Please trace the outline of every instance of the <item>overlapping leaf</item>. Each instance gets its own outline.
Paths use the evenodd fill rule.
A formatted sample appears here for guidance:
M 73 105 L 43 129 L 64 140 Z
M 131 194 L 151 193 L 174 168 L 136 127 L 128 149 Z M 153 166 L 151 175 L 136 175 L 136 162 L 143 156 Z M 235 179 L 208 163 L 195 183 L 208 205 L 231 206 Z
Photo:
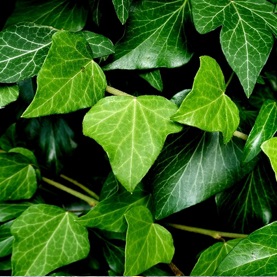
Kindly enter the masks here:
M 116 45 L 113 62 L 104 67 L 108 70 L 115 69 L 146 69 L 163 67 L 167 67 L 171 68 L 180 66 L 188 62 L 192 56 L 188 49 L 186 38 L 184 34 L 184 21 L 190 17 L 190 6 L 189 1 L 178 0 L 176 1 L 162 1 L 144 0 L 135 3 L 130 12 L 127 31 L 122 41 Z
M 22 116 L 25 117 L 35 117 L 57 113 L 67 113 L 91 106 L 103 97 L 106 86 L 106 80 L 103 72 L 99 66 L 92 59 L 92 54 L 83 35 L 76 33 L 72 33 L 65 31 L 61 31 L 53 35 L 53 42 L 48 55 L 38 75 L 38 88 L 34 99 Z
M 150 85 L 159 91 L 162 91 L 163 89 L 163 82 L 161 76 L 160 70 L 150 70 L 152 71 L 145 72 L 140 74 L 140 78 L 141 77 L 147 81 Z
M 57 207 L 44 204 L 32 205 L 29 209 L 28 209 L 19 217 L 15 221 L 11 229 L 12 234 L 15 238 L 13 248 L 12 262 L 13 268 L 13 275 L 30 276 L 41 276 L 46 275 L 57 268 L 84 258 L 88 255 L 90 246 L 89 243 L 87 230 L 76 222 L 76 216 Z
M 129 11 L 132 1 L 133 0 L 113 0 L 113 4 L 117 15 L 119 19 L 122 24 L 125 24 L 129 16 Z
M 11 86 L 0 86 L 0 109 L 10 103 L 13 102 L 18 98 L 19 94 L 19 90 L 17 85 L 13 85 Z
M 22 24 L 13 25 L 5 29 L 0 32 L 0 82 L 5 83 L 13 83 L 36 75 L 40 69 L 49 50 L 52 40 L 52 35 L 57 31 L 50 27 L 37 25 L 33 23 L 20 23 Z
M 275 137 L 264 142 L 261 146 L 262 149 L 265 154 L 269 157 L 271 165 L 275 173 L 276 179 L 277 181 L 277 154 L 276 156 L 277 150 L 277 138 Z
M 11 234 L 10 229 L 13 222 L 14 221 L 9 221 L 4 224 L 0 225 L 0 258 L 6 257 L 12 253 L 12 249 L 13 237 Z
M 202 56 L 200 59 L 200 68 L 195 77 L 192 90 L 183 101 L 179 109 L 172 117 L 172 119 L 180 123 L 181 123 L 197 127 L 203 130 L 212 132 L 219 131 L 223 133 L 224 141 L 226 144 L 232 137 L 234 132 L 238 126 L 239 122 L 239 111 L 235 104 L 228 96 L 224 94 L 226 87 L 221 69 L 214 59 L 208 56 Z
M 171 234 L 165 228 L 158 224 L 153 223 L 152 215 L 148 209 L 144 207 L 134 207 L 127 212 L 125 216 L 128 225 L 126 241 L 125 256 L 125 268 L 124 275 L 130 276 L 131 275 L 137 275 L 159 263 L 170 263 L 173 257 L 175 251 Z
M 164 98 L 159 96 L 142 96 L 138 97 L 124 96 L 111 96 L 100 100 L 97 104 L 93 106 L 89 112 L 85 115 L 83 123 L 83 130 L 84 134 L 96 140 L 104 149 L 107 153 L 112 167 L 113 172 L 122 185 L 129 191 L 133 191 L 136 186 L 146 174 L 154 162 L 161 151 L 167 135 L 178 132 L 183 128 L 180 125 L 171 121 L 170 117 L 177 109 L 176 105 Z
M 196 29 L 203 34 L 211 31 L 221 26 L 220 41 L 223 51 L 229 64 L 237 74 L 247 96 L 250 96 L 256 83 L 258 77 L 263 67 L 267 60 L 273 45 L 273 33 L 277 36 L 277 16 L 274 12 L 274 5 L 264 0 L 259 1 L 249 0 L 237 0 L 233 1 L 225 0 L 220 1 L 214 0 L 209 1 L 201 0 L 191 0 L 193 19 Z

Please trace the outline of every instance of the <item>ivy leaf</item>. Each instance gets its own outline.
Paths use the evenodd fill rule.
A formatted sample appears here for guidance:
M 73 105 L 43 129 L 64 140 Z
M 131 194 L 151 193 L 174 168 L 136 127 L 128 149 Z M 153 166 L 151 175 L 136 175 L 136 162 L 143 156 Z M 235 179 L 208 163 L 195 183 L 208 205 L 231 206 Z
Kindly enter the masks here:
M 171 234 L 162 226 L 153 222 L 152 214 L 146 207 L 134 207 L 127 212 L 125 216 L 128 225 L 126 241 L 125 256 L 125 267 L 124 276 L 137 275 L 148 269 L 154 265 L 160 263 L 170 263 L 173 257 L 175 251 Z
M 0 258 L 6 257 L 12 253 L 12 244 L 14 239 L 12 235 L 11 236 L 10 228 L 13 222 L 14 221 L 9 221 L 4 224 L 0 225 Z
M 76 222 L 77 217 L 73 214 L 65 211 L 58 207 L 44 204 L 30 206 L 21 216 L 16 219 L 11 228 L 11 232 L 14 237 L 13 253 L 12 257 L 13 275 L 18 276 L 18 275 L 43 276 L 60 267 L 82 259 L 88 255 L 90 246 L 89 245 L 88 234 L 87 230 Z
M 212 31 L 222 25 L 220 36 L 220 42 L 225 56 L 229 64 L 237 75 L 244 89 L 246 95 L 248 98 L 251 94 L 261 71 L 268 58 L 274 42 L 272 32 L 277 36 L 277 16 L 274 12 L 274 5 L 264 0 L 258 2 L 253 0 L 237 0 L 235 1 L 223 0 L 219 2 L 216 0 L 207 1 L 203 0 L 192 0 L 192 11 L 194 24 L 197 30 L 202 34 Z
M 83 123 L 83 133 L 97 141 L 104 149 L 108 155 L 112 168 L 114 174 L 122 185 L 129 191 L 132 192 L 136 186 L 146 174 L 152 165 L 162 149 L 165 140 L 168 134 L 179 132 L 182 128 L 179 124 L 176 124 L 170 120 L 170 116 L 176 111 L 177 107 L 170 101 L 165 98 L 158 96 L 145 96 L 136 97 L 126 96 L 113 96 L 102 99 L 85 115 Z
M 49 49 L 52 41 L 51 39 L 56 30 L 47 26 L 40 26 L 33 23 L 22 23 L 8 27 L 0 32 L 0 82 L 7 83 L 13 83 L 37 75 L 43 63 Z
M 172 119 L 180 123 L 194 126 L 206 131 L 213 132 L 219 131 L 223 133 L 224 143 L 227 143 L 232 137 L 234 132 L 239 124 L 239 111 L 236 105 L 228 96 L 224 94 L 226 87 L 223 74 L 219 66 L 215 60 L 208 56 L 202 56 L 200 59 L 200 68 L 196 74 L 191 92 L 186 96 L 177 112 L 172 117 Z
M 243 162 L 248 162 L 260 153 L 262 143 L 267 140 L 271 138 L 276 133 L 277 129 L 277 102 L 270 100 L 266 100 L 260 110 L 253 127 L 246 142 L 243 153 Z
M 77 31 L 81 30 L 84 26 L 86 22 L 87 15 L 87 11 L 84 6 L 81 5 L 77 2 L 70 2 L 66 0 L 62 0 L 58 1 L 54 0 L 40 2 L 31 0 L 22 0 L 20 1 L 16 1 L 16 5 L 14 10 L 7 20 L 6 25 L 11 25 L 16 24 L 19 22 L 31 22 L 35 23 L 39 25 L 44 25 L 51 26 L 58 29 L 68 30 L 73 31 Z
M 146 69 L 163 67 L 174 68 L 186 64 L 190 59 L 192 55 L 188 50 L 186 38 L 184 34 L 184 20 L 190 17 L 190 6 L 189 1 L 180 0 L 167 2 L 160 0 L 156 1 L 144 0 L 135 3 L 130 12 L 126 34 L 120 42 L 116 44 L 113 62 L 104 67 L 106 70 L 119 69 Z
M 277 155 L 276 157 L 277 149 L 277 138 L 275 137 L 263 142 L 263 145 L 262 143 L 261 147 L 264 153 L 268 156 L 272 167 L 275 173 L 276 181 L 277 179 Z
M 151 172 L 151 181 L 153 184 L 153 193 L 156 219 L 161 219 L 205 200 L 235 183 L 243 174 L 241 171 L 240 162 L 243 144 L 237 138 L 225 145 L 220 137 L 219 133 L 196 133 L 191 130 L 173 138 L 164 148 Z M 189 141 L 189 137 L 194 139 Z
M 277 230 L 277 221 L 259 229 L 252 233 L 246 238 L 241 240 L 226 257 L 220 264 L 216 271 L 215 270 L 215 275 L 224 276 L 222 275 L 233 276 L 273 276 L 277 274 L 276 264 L 277 262 L 277 246 L 276 242 Z
M 224 242 L 219 242 L 213 245 L 207 249 L 203 252 L 201 254 L 191 273 L 190 272 L 190 276 L 213 276 L 215 271 L 219 265 L 222 261 L 229 253 L 240 240 L 241 239 L 234 239 L 223 243 Z
M 19 90 L 17 85 L 13 85 L 9 86 L 0 86 L 0 109 L 5 106 L 12 102 L 13 102 L 18 99 L 19 94 Z
M 46 59 L 38 75 L 38 88 L 34 99 L 30 105 L 21 116 L 26 117 L 37 117 L 57 113 L 67 113 L 91 106 L 103 97 L 106 86 L 106 80 L 104 74 L 99 66 L 92 59 L 92 54 L 83 35 L 78 33 L 72 33 L 65 31 L 58 31 L 53 37 L 53 42 Z
M 106 199 L 102 201 L 95 207 L 86 214 L 78 219 L 78 223 L 86 227 L 95 227 L 103 230 L 115 232 L 122 232 L 126 231 L 127 226 L 124 218 L 124 214 L 131 208 L 135 206 L 139 206 L 143 205 L 148 206 L 150 198 L 149 196 L 142 196 L 141 193 L 133 193 L 131 196 L 129 192 L 125 191 L 122 193 L 113 195 Z
M 125 24 L 129 16 L 129 11 L 132 1 L 133 0 L 112 0 L 118 18 L 122 24 Z
M 1 187 L 0 201 L 10 200 L 14 200 L 27 199 L 31 198 L 35 192 L 37 188 L 36 172 L 29 159 L 26 157 L 18 153 L 9 153 L 0 153 L 0 169 L 1 167 L 0 176 L 0 189 Z
M 4 222 L 15 218 L 17 217 L 27 209 L 31 204 L 32 203 L 27 203 L 9 204 L 11 203 L 7 204 L 3 203 L 2 205 L 0 202 L 0 222 Z
M 163 83 L 162 78 L 160 72 L 160 70 L 152 70 L 147 72 L 139 74 L 139 76 L 145 80 L 153 87 L 159 91 L 162 91 L 163 89 Z

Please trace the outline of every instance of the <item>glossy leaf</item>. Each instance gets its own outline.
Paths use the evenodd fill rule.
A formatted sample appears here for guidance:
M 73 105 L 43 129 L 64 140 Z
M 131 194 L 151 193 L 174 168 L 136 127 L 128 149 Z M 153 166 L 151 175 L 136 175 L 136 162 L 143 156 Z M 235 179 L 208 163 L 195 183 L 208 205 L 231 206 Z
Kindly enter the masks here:
M 70 2 L 65 0 L 55 1 L 57 0 L 43 1 L 23 0 L 19 0 L 21 1 L 16 1 L 16 5 L 14 11 L 9 17 L 6 25 L 11 25 L 16 24 L 19 22 L 32 22 L 40 25 L 44 25 L 51 26 L 58 29 L 68 30 L 73 31 L 77 31 L 81 30 L 84 26 L 86 22 L 87 14 L 87 10 L 81 5 L 77 2 Z
M 171 234 L 162 226 L 153 222 L 152 215 L 148 209 L 144 207 L 134 207 L 127 212 L 125 216 L 128 225 L 126 241 L 125 258 L 125 268 L 124 275 L 137 275 L 159 263 L 170 263 L 173 257 L 175 251 Z
M 40 26 L 33 23 L 21 23 L 8 27 L 0 32 L 0 82 L 5 83 L 13 83 L 36 75 L 40 69 L 49 50 L 52 40 L 52 36 L 57 30 L 47 26 Z
M 24 212 L 21 216 L 17 218 L 12 226 L 11 230 L 14 240 L 12 260 L 13 270 L 13 275 L 32 276 L 41 276 L 46 275 L 50 272 L 60 267 L 82 259 L 88 255 L 90 246 L 89 243 L 87 230 L 76 222 L 77 217 L 73 214 L 65 211 L 58 207 L 44 204 L 40 204 L 32 206 Z
M 0 176 L 0 189 L 1 187 L 0 201 L 10 200 L 14 200 L 27 199 L 31 198 L 35 192 L 37 188 L 36 172 L 29 159 L 22 155 L 17 153 L 0 153 L 0 169 L 1 167 Z
M 17 85 L 12 85 L 10 86 L 0 86 L 0 109 L 10 103 L 16 101 L 19 95 L 19 90 Z
M 213 245 L 201 253 L 201 254 L 191 273 L 190 272 L 190 276 L 213 276 L 216 270 L 222 261 L 229 253 L 240 240 L 241 239 L 235 239 L 225 242 L 219 242 Z
M 240 241 L 226 257 L 220 264 L 216 271 L 215 270 L 215 275 L 226 276 L 269 276 L 275 276 L 277 273 L 276 265 L 277 261 L 277 242 L 276 238 L 277 234 L 277 221 L 259 229 L 252 233 L 246 238 Z
M 35 117 L 58 113 L 67 113 L 91 106 L 103 97 L 106 86 L 106 80 L 104 74 L 99 66 L 92 59 L 92 53 L 88 49 L 86 40 L 83 35 L 76 33 L 72 33 L 65 31 L 61 31 L 53 35 L 53 42 L 48 55 L 38 75 L 38 88 L 34 99 L 22 116 L 25 117 Z
M 162 91 L 163 89 L 163 83 L 161 75 L 160 70 L 151 70 L 151 71 L 143 73 L 140 74 L 140 77 L 144 79 L 153 87 L 159 91 Z
M 190 6 L 189 1 L 178 0 L 165 2 L 161 0 L 156 1 L 148 0 L 144 0 L 135 3 L 130 12 L 126 33 L 123 38 L 116 46 L 113 62 L 104 67 L 106 70 L 117 69 L 146 69 L 164 67 L 177 67 L 187 63 L 190 59 L 192 55 L 188 50 L 186 38 L 184 34 L 184 20 L 190 16 Z
M 19 216 L 22 213 L 31 205 L 33 205 L 30 203 L 23 203 L 13 204 L 9 203 L 9 204 L 4 203 L 0 203 L 0 222 L 4 222 L 15 218 Z
M 277 150 L 277 138 L 275 137 L 264 142 L 261 146 L 262 149 L 264 153 L 268 156 L 272 167 L 275 173 L 276 181 L 277 179 L 277 154 L 276 156 Z
M 277 131 L 277 102 L 269 100 L 266 100 L 260 110 L 259 114 L 251 131 L 246 142 L 243 153 L 243 162 L 248 162 L 260 153 L 262 143 L 267 140 L 271 138 Z
M 219 131 L 223 133 L 224 141 L 226 144 L 232 137 L 234 132 L 238 126 L 239 122 L 239 111 L 234 102 L 225 94 L 226 87 L 223 74 L 219 66 L 215 60 L 208 56 L 202 56 L 200 59 L 200 67 L 195 77 L 192 90 L 183 101 L 179 109 L 172 117 L 172 119 L 180 123 L 197 127 L 205 131 L 214 132 Z
M 14 239 L 12 235 L 11 236 L 10 228 L 13 222 L 14 221 L 10 221 L 6 223 L 1 225 L 0 226 L 0 258 L 2 258 L 8 256 L 12 253 L 12 244 Z
M 212 31 L 221 26 L 220 41 L 222 49 L 229 64 L 237 75 L 244 89 L 246 96 L 250 96 L 256 83 L 258 77 L 270 54 L 274 41 L 272 33 L 277 34 L 277 16 L 274 12 L 274 5 L 264 0 L 258 2 L 253 0 L 238 0 L 234 1 L 224 0 L 220 1 L 214 0 L 210 1 L 200 0 L 192 0 L 192 9 L 194 25 L 198 31 L 202 34 Z
M 137 97 L 125 96 L 111 96 L 100 100 L 97 104 L 93 106 L 89 112 L 85 115 L 83 123 L 83 131 L 85 135 L 90 137 L 97 141 L 104 149 L 108 155 L 112 168 L 113 172 L 122 185 L 131 192 L 146 174 L 152 165 L 162 149 L 165 140 L 168 134 L 179 132 L 182 129 L 180 125 L 171 121 L 170 116 L 178 109 L 171 101 L 159 96 L 141 96 Z
M 118 18 L 122 24 L 125 24 L 129 16 L 129 11 L 132 1 L 133 0 L 113 0 L 113 4 Z

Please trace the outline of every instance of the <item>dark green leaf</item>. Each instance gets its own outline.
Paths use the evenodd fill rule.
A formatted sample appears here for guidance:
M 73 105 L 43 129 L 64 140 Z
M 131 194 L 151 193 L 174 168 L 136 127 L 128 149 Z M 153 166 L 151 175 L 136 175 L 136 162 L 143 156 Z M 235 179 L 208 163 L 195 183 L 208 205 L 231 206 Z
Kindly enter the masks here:
M 12 247 L 13 239 L 14 239 L 12 235 L 11 236 L 10 228 L 13 222 L 14 221 L 10 221 L 6 223 L 1 225 L 0 226 L 0 258 L 5 257 L 11 254 L 12 252 Z
M 143 73 L 141 73 L 140 76 L 141 77 L 147 81 L 150 85 L 159 91 L 162 91 L 163 89 L 163 82 L 161 77 L 160 70 L 153 70 Z
M 19 90 L 17 85 L 13 85 L 9 86 L 0 86 L 0 109 L 7 105 L 8 104 L 15 101 L 18 98 L 19 94 Z
M 4 259 L 1 259 L 0 262 L 0 270 L 7 271 L 12 269 L 11 263 L 11 259 L 12 258 L 8 257 Z
M 118 18 L 122 24 L 125 24 L 129 16 L 129 11 L 132 1 L 133 0 L 113 0 L 113 4 Z
M 277 154 L 276 156 L 277 150 L 277 138 L 275 137 L 264 142 L 261 146 L 261 147 L 263 151 L 268 157 L 270 161 L 273 171 L 274 169 L 276 179 L 277 181 Z
M 15 218 L 19 216 L 22 213 L 29 207 L 30 207 L 31 203 L 25 203 L 11 204 L 7 204 L 3 203 L 2 205 L 0 202 L 0 222 L 4 222 Z

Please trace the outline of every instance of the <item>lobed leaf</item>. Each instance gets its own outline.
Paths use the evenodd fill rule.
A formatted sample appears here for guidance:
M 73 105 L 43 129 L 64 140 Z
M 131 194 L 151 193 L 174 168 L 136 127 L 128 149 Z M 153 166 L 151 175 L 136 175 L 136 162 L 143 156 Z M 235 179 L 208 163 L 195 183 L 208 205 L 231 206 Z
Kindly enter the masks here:
M 262 143 L 261 148 L 266 155 L 268 156 L 272 167 L 275 173 L 276 181 L 277 179 L 277 154 L 276 156 L 277 150 L 277 138 L 275 137 L 274 137 Z

